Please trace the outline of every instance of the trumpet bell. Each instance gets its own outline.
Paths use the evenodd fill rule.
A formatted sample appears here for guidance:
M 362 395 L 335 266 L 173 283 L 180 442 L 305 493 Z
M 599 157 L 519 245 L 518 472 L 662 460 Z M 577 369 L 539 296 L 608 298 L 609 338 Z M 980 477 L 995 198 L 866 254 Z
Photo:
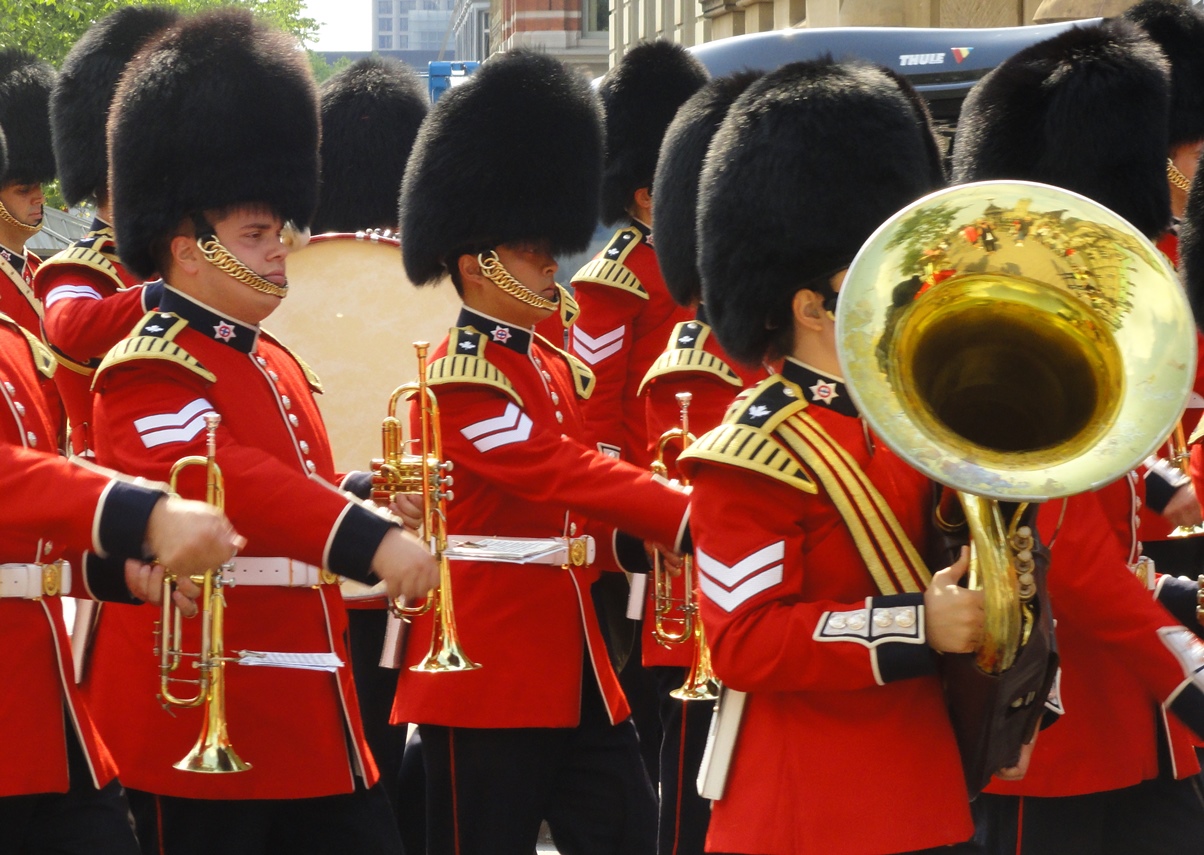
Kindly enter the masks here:
M 1123 218 L 1083 196 L 1045 184 L 994 181 L 959 186 L 928 195 L 892 217 L 865 243 L 844 278 L 836 318 L 837 347 L 850 394 L 875 433 L 901 457 L 936 481 L 966 492 L 1004 501 L 1039 501 L 1096 489 L 1138 465 L 1160 444 L 1186 404 L 1195 374 L 1195 337 L 1191 313 L 1176 276 L 1160 252 Z

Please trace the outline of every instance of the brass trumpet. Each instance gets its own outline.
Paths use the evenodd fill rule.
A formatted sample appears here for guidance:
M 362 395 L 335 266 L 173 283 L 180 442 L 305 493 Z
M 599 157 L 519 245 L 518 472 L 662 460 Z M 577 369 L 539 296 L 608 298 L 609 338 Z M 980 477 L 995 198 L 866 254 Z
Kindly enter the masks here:
M 391 604 L 394 611 L 405 619 L 433 612 L 433 626 L 430 650 L 422 661 L 410 668 L 415 671 L 436 673 L 474 670 L 481 667 L 470 659 L 461 647 L 454 614 L 449 563 L 447 558 L 446 503 L 455 497 L 451 490 L 453 462 L 443 458 L 438 402 L 427 381 L 427 362 L 428 342 L 414 342 L 418 365 L 418 380 L 396 388 L 390 396 L 387 416 L 382 425 L 382 458 L 373 461 L 373 500 L 388 503 L 399 493 L 421 495 L 423 510 L 423 536 L 428 542 L 439 566 L 440 585 L 430 592 L 421 607 L 408 607 L 401 599 Z M 400 400 L 416 398 L 420 419 L 420 437 L 409 439 L 395 411 Z M 405 446 L 416 441 L 419 447 L 418 455 L 405 453 Z
M 201 636 L 199 653 L 189 653 L 183 650 L 180 610 L 173 605 L 172 594 L 177 576 L 165 567 L 162 593 L 161 616 L 156 625 L 156 653 L 160 658 L 160 700 L 166 709 L 204 707 L 205 712 L 201 732 L 192 750 L 173 767 L 179 770 L 206 773 L 242 772 L 252 767 L 234 751 L 228 736 L 225 703 L 224 667 L 230 659 L 224 656 L 224 588 L 226 584 L 221 572 L 228 564 L 188 578 L 201 587 Z M 216 432 L 221 420 L 218 414 L 205 415 L 207 435 L 207 454 L 184 457 L 174 464 L 170 473 L 171 490 L 176 493 L 180 473 L 190 466 L 204 466 L 206 470 L 206 502 L 220 510 L 224 508 L 224 480 L 216 459 Z M 197 680 L 188 680 L 174 675 L 185 658 L 196 658 L 194 666 L 199 672 Z M 170 691 L 173 682 L 194 683 L 197 688 L 193 697 L 181 697 Z
M 718 696 L 719 684 L 712 671 L 710 657 L 694 591 L 694 572 L 692 555 L 683 557 L 682 577 L 683 593 L 680 598 L 673 596 L 672 578 L 665 569 L 659 553 L 654 556 L 653 573 L 654 638 L 663 646 L 683 643 L 692 637 L 695 641 L 695 656 L 683 685 L 669 693 L 673 697 L 684 701 L 715 700 Z M 681 426 L 665 431 L 658 441 L 656 458 L 651 467 L 653 473 L 667 478 L 668 468 L 665 462 L 666 450 L 677 441 L 682 452 L 696 439 L 689 431 L 688 409 L 692 401 L 692 393 L 681 392 L 674 395 L 680 407 Z M 682 484 L 689 483 L 683 477 Z

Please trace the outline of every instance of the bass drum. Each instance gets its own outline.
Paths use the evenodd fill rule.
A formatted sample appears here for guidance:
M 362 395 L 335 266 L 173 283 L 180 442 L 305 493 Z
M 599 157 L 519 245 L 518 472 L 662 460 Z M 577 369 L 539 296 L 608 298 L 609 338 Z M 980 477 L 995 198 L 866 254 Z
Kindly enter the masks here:
M 414 287 L 404 273 L 398 238 L 389 235 L 332 233 L 315 236 L 305 248 L 289 255 L 287 263 L 289 294 L 270 318 L 269 331 L 310 365 L 321 379 L 325 392 L 317 398 L 329 435 L 337 471 L 366 470 L 373 458 L 382 456 L 380 428 L 392 390 L 417 377 L 417 360 L 411 342 L 425 340 L 436 346 L 443 340 L 459 314 L 460 301 L 451 283 L 421 288 Z

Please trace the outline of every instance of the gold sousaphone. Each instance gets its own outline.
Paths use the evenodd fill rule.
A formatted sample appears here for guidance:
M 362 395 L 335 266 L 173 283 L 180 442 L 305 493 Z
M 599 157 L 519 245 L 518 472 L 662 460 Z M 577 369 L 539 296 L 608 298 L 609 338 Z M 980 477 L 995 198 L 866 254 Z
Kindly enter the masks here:
M 884 223 L 862 248 L 844 279 L 837 311 L 837 348 L 850 394 L 876 435 L 899 456 L 938 482 L 958 491 L 971 528 L 972 575 L 986 596 L 986 638 L 976 656 L 945 658 L 946 691 L 971 793 L 977 792 L 995 769 L 1013 763 L 1039 716 L 1056 655 L 1025 649 L 1049 637 L 1049 608 L 1042 602 L 1043 572 L 1035 576 L 1021 517 L 1026 504 L 1069 496 L 1102 487 L 1140 464 L 1165 438 L 1181 415 L 1194 378 L 1195 341 L 1192 315 L 1175 275 L 1160 252 L 1124 219 L 1082 195 L 1029 182 L 983 182 L 942 190 L 912 204 Z M 1010 683 L 1005 677 L 1022 662 L 1031 665 L 1029 679 Z M 996 695 L 985 701 L 972 684 L 978 679 Z

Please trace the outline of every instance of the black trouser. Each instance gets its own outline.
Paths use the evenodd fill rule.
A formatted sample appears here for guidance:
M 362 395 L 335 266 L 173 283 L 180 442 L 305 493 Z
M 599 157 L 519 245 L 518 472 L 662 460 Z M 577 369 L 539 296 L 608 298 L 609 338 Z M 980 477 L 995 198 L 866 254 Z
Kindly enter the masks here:
M 980 795 L 973 805 L 978 839 L 989 855 L 1165 855 L 1199 855 L 1204 849 L 1204 805 L 1198 777 L 1177 781 L 1163 777 L 1122 789 L 1069 797 L 1050 798 Z
M 360 786 L 352 793 L 305 799 L 279 800 L 199 800 L 131 792 L 131 802 L 136 819 L 143 855 L 350 855 L 401 855 L 402 849 L 395 821 L 383 788 L 379 784 L 367 790 Z
M 635 732 L 630 720 L 611 726 L 590 665 L 586 664 L 582 682 L 581 720 L 576 728 L 537 728 L 485 729 L 419 725 L 427 776 L 428 855 L 532 855 L 542 819 L 547 821 L 561 855 L 650 855 L 655 851 L 656 811 L 654 798 L 640 755 Z
M 660 753 L 660 803 L 658 829 L 658 855 L 703 855 L 710 814 L 710 802 L 697 793 L 697 777 L 714 708 L 714 701 L 680 701 L 669 694 L 684 684 L 688 670 L 681 667 L 656 666 L 649 669 L 657 680 L 663 738 Z
M 65 728 L 69 777 L 69 792 L 15 796 L 0 798 L 0 852 L 4 855 L 137 855 L 138 850 L 123 790 L 116 779 L 99 790 L 94 787 L 86 759 L 73 728 L 69 725 Z M 7 734 L 5 738 L 20 738 L 18 734 Z
M 380 772 L 380 781 L 397 817 L 401 829 L 400 775 L 406 739 L 406 727 L 389 725 L 389 720 L 398 680 L 398 671 L 379 666 L 386 625 L 389 613 L 387 609 L 364 609 L 348 608 L 348 648 L 365 737 Z

